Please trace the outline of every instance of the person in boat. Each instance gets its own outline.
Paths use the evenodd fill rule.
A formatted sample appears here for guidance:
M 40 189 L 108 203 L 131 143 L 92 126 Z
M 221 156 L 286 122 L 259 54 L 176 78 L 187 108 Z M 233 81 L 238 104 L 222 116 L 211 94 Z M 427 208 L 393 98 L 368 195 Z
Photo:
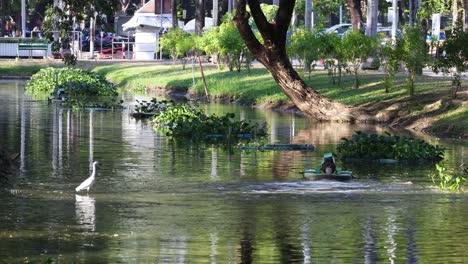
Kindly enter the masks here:
M 65 91 L 63 88 L 59 88 L 57 92 L 57 99 L 62 101 L 66 100 L 66 96 Z
M 325 153 L 321 161 L 321 166 L 320 171 L 326 174 L 332 174 L 336 173 L 336 162 L 334 157 L 332 153 Z

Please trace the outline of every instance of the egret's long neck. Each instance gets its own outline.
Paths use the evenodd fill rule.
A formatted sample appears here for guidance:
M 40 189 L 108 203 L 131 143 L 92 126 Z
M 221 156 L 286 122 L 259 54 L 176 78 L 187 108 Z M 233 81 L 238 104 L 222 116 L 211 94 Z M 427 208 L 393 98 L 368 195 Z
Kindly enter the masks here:
M 92 175 L 90 176 L 94 177 L 96 172 L 96 165 L 94 162 L 93 167 Z

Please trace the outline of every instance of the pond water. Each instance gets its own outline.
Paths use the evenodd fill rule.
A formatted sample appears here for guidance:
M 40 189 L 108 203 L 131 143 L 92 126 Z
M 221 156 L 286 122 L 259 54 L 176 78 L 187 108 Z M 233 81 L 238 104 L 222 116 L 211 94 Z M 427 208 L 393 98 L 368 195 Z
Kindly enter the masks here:
M 0 82 L 0 146 L 12 153 L 19 153 L 19 172 L 11 181 L 6 191 L 0 192 L 0 260 L 6 263 L 55 261 L 65 263 L 357 263 L 468 263 L 466 240 L 468 233 L 468 195 L 461 193 L 444 193 L 435 188 L 428 174 L 436 172 L 433 164 L 407 165 L 338 164 L 343 168 L 352 170 L 358 178 L 349 182 L 319 181 L 304 181 L 302 170 L 317 166 L 323 153 L 334 150 L 341 137 L 348 137 L 358 130 L 382 134 L 389 129 L 369 125 L 329 124 L 316 123 L 291 113 L 278 113 L 237 106 L 215 105 L 202 106 L 210 113 L 234 112 L 239 117 L 268 123 L 270 142 L 313 144 L 317 149 L 311 152 L 291 151 L 248 152 L 216 146 L 171 142 L 163 134 L 153 131 L 150 122 L 132 119 L 129 109 L 121 111 L 74 111 L 60 108 L 24 94 L 24 82 Z M 449 169 L 468 163 L 466 142 L 444 142 L 425 136 L 426 141 L 447 147 L 445 163 Z M 75 193 L 74 188 L 90 174 L 91 165 L 94 160 L 99 161 L 96 184 L 89 193 Z M 124 99 L 132 103 L 134 98 L 127 94 Z

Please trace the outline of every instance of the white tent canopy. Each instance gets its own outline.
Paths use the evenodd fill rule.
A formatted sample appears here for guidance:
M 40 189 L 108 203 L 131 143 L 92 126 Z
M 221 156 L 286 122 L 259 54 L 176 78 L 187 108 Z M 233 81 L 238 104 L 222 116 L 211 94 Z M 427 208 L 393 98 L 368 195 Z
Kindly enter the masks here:
M 183 30 L 189 33 L 195 32 L 195 19 L 193 19 L 188 22 L 187 22 L 183 28 Z M 202 29 L 205 30 L 212 27 L 213 25 L 213 19 L 209 17 L 205 17 L 205 27 Z
M 137 13 L 126 23 L 122 25 L 123 30 L 125 31 L 139 27 L 150 26 L 148 27 L 163 28 L 172 28 L 172 16 L 166 14 L 162 16 L 148 13 Z

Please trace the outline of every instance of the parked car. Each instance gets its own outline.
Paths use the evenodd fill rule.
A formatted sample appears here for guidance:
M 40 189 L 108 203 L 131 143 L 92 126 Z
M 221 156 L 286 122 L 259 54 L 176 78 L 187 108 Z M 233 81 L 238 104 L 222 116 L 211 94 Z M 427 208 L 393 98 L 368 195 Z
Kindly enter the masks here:
M 377 30 L 377 34 L 380 36 L 381 40 L 381 44 L 382 46 L 386 44 L 388 42 L 392 40 L 392 28 L 390 27 L 379 27 Z M 400 29 L 396 29 L 396 38 L 400 38 L 403 37 L 403 34 L 401 30 Z
M 325 33 L 335 33 L 339 36 L 342 36 L 345 32 L 351 28 L 352 28 L 352 24 L 348 23 L 341 23 L 343 24 L 338 24 L 331 27 L 325 29 Z

